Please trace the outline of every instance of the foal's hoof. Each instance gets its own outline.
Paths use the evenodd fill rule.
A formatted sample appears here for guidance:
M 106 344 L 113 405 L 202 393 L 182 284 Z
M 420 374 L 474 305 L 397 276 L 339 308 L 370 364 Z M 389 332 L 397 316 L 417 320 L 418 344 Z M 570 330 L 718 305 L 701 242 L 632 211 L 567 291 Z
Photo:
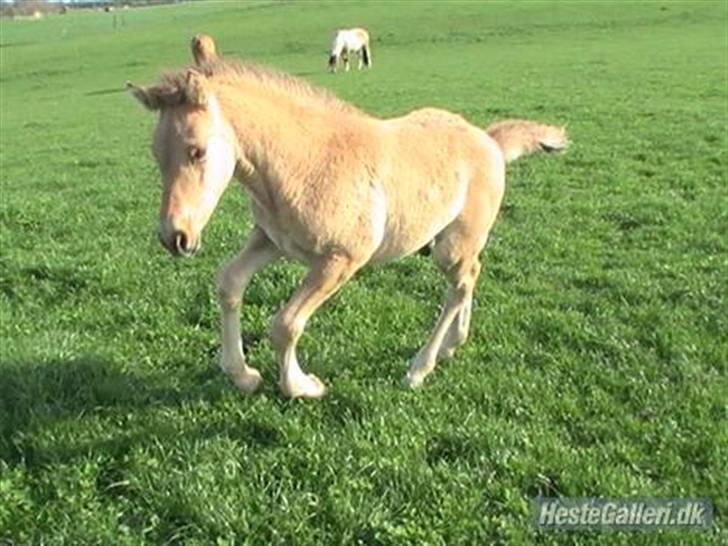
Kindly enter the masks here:
M 262 382 L 262 378 L 260 372 L 254 368 L 248 367 L 243 370 L 226 371 L 226 372 L 235 385 L 245 394 L 252 394 L 258 389 Z
M 446 348 L 442 347 L 438 352 L 438 360 L 445 360 L 449 359 L 453 357 L 456 349 L 454 347 Z
M 420 373 L 409 371 L 406 375 L 403 380 L 403 386 L 413 390 L 419 388 L 423 383 L 426 376 Z
M 283 394 L 288 397 L 293 398 L 305 398 L 316 399 L 321 398 L 326 395 L 327 390 L 324 384 L 318 377 L 313 374 L 300 375 L 295 381 L 281 382 L 280 387 Z

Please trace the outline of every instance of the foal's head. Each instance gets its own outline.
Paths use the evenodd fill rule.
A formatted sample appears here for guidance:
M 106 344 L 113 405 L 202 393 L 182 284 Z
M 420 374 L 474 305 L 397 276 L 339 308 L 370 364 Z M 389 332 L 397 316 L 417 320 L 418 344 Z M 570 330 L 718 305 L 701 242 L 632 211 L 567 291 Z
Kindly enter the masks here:
M 160 112 L 152 149 L 161 171 L 162 189 L 159 236 L 163 245 L 174 255 L 191 256 L 199 249 L 202 231 L 208 221 L 235 169 L 237 158 L 237 143 L 232 127 L 223 117 L 217 98 L 210 88 L 208 79 L 197 70 L 189 69 L 185 72 L 167 77 L 157 86 L 139 87 L 129 84 L 135 97 L 148 109 Z

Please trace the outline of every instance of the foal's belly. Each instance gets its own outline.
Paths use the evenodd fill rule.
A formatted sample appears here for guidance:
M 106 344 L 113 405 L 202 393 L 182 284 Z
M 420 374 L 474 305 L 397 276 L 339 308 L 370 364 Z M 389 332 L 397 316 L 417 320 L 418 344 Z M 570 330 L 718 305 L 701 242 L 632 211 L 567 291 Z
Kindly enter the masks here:
M 467 187 L 463 187 L 461 191 L 432 203 L 424 200 L 410 202 L 408 206 L 402 207 L 396 206 L 390 211 L 382 241 L 372 257 L 372 261 L 382 262 L 391 260 L 414 253 L 434 239 L 436 235 L 446 228 L 462 211 Z
M 255 221 L 285 256 L 310 264 L 318 257 L 336 252 L 342 252 L 357 260 L 380 262 L 392 260 L 415 252 L 428 243 L 460 214 L 464 206 L 468 187 L 468 172 L 455 164 L 439 169 L 422 169 L 415 161 L 389 170 L 385 178 L 376 178 L 349 185 L 340 184 L 327 187 L 324 192 L 304 192 L 289 202 L 281 192 L 272 192 L 259 184 L 251 184 L 246 187 Z

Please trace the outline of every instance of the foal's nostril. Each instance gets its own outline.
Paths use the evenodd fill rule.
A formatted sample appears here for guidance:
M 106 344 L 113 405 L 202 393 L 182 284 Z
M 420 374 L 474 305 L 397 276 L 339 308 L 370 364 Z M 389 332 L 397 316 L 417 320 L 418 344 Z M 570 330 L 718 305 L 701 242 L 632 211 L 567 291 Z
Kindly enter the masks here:
M 181 231 L 176 231 L 174 234 L 174 240 L 175 248 L 179 254 L 187 254 L 188 250 L 187 243 L 188 245 L 188 240 L 185 234 Z

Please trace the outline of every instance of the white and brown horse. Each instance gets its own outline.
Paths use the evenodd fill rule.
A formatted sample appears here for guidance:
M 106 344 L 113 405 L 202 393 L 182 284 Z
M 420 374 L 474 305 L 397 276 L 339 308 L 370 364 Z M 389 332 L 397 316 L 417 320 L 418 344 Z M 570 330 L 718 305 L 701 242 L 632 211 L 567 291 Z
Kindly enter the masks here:
M 371 262 L 384 262 L 411 254 L 433 240 L 432 257 L 449 282 L 442 311 L 427 341 L 414 358 L 405 379 L 410 387 L 418 387 L 440 359 L 449 356 L 468 336 L 473 292 L 481 267 L 479 257 L 497 215 L 505 187 L 506 162 L 528 152 L 562 150 L 567 144 L 564 129 L 527 121 L 506 121 L 484 130 L 447 111 L 427 107 L 393 119 L 376 118 L 299 79 L 253 64 L 217 60 L 164 76 L 159 84 L 148 87 L 131 86 L 135 97 L 149 109 L 160 112 L 152 146 L 163 181 L 160 217 L 160 239 L 173 255 L 191 256 L 200 248 L 201 234 L 230 179 L 235 175 L 249 196 L 255 225 L 242 251 L 219 273 L 218 288 L 222 314 L 222 367 L 241 390 L 252 393 L 261 383 L 261 374 L 246 363 L 242 348 L 239 314 L 244 292 L 255 272 L 283 256 L 306 263 L 308 272 L 298 289 L 272 320 L 272 340 L 280 367 L 280 389 L 289 397 L 321 397 L 326 389 L 318 378 L 301 370 L 295 348 L 311 315 L 361 268 Z
M 370 69 L 372 65 L 372 61 L 369 32 L 366 29 L 357 27 L 349 29 L 341 29 L 336 32 L 329 54 L 329 68 L 332 72 L 336 72 L 337 66 L 343 61 L 346 71 L 350 70 L 349 59 L 350 54 L 356 54 L 358 58 L 358 68 L 360 71 L 363 65 Z

